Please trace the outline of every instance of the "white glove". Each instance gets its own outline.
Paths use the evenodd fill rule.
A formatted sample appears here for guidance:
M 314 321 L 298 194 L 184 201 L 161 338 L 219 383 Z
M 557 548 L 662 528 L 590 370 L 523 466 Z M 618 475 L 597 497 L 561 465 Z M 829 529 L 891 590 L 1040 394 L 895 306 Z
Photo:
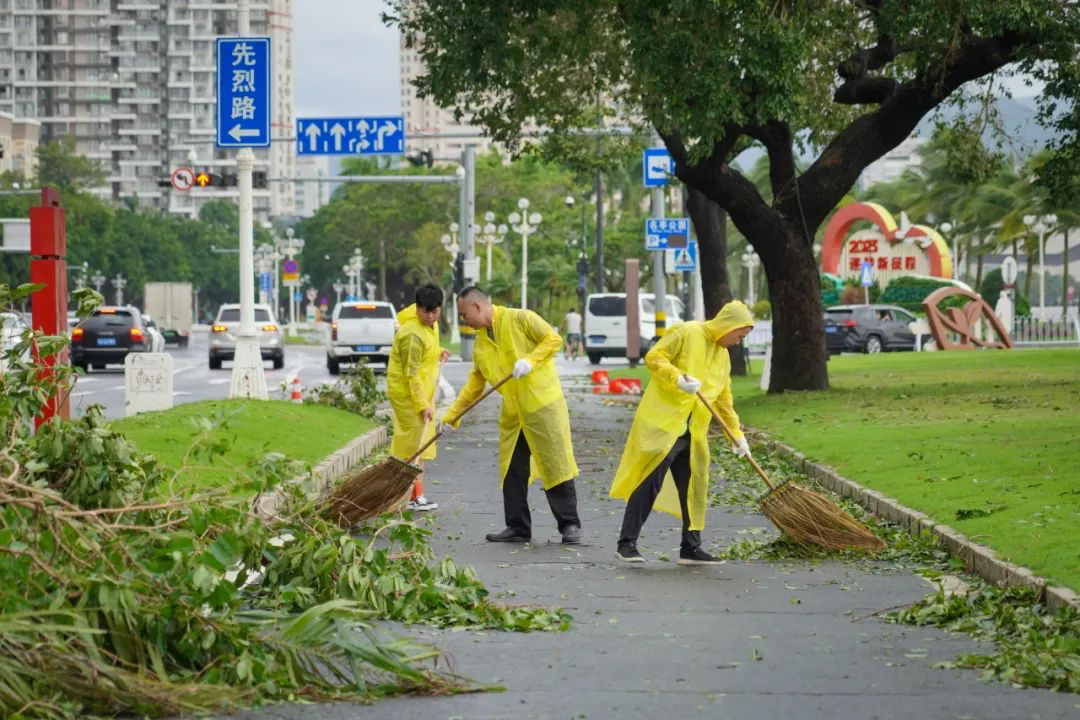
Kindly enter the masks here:
M 512 374 L 515 379 L 519 379 L 529 374 L 533 368 L 532 363 L 528 360 L 523 358 L 516 361 L 512 371 Z
M 677 387 L 684 392 L 693 395 L 700 389 L 702 384 L 701 381 L 687 374 L 680 375 L 677 381 Z
M 732 447 L 732 452 L 738 457 L 750 457 L 751 455 L 750 449 L 745 436 L 737 441 Z
M 451 424 L 444 422 L 440 422 L 438 426 L 438 432 L 441 434 L 456 432 L 456 430 Z

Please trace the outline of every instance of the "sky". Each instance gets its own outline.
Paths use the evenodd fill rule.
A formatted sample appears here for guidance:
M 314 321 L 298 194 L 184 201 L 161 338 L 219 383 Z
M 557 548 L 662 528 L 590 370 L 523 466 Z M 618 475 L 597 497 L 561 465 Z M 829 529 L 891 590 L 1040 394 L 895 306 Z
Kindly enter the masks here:
M 293 0 L 294 117 L 345 116 L 400 114 L 398 47 L 397 29 L 384 26 L 379 15 L 386 5 L 380 0 Z

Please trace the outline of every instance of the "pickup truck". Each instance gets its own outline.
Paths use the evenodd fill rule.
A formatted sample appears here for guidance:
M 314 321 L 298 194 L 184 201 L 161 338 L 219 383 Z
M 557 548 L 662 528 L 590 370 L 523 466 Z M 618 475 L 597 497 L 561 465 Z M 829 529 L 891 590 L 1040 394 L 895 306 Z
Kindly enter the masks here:
M 166 342 L 184 347 L 188 345 L 193 316 L 193 291 L 191 282 L 147 282 L 144 287 L 144 312 L 155 320 L 157 327 Z
M 395 308 L 389 302 L 368 301 L 341 302 L 335 306 L 332 316 L 330 337 L 327 344 L 327 368 L 331 375 L 339 375 L 341 364 L 362 361 L 384 363 L 388 362 L 393 338 L 398 327 Z

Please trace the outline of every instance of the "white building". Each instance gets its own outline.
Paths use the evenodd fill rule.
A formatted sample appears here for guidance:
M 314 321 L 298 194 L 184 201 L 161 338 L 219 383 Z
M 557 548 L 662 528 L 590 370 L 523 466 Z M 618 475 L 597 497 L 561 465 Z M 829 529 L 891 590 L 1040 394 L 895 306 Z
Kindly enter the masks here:
M 908 138 L 895 148 L 876 161 L 865 168 L 860 178 L 860 186 L 864 189 L 881 182 L 890 182 L 900 177 L 905 170 L 919 167 L 921 162 L 917 152 L 919 148 L 928 141 L 924 138 L 913 136 Z
M 107 184 L 92 191 L 115 200 L 134 197 L 141 204 L 184 215 L 195 215 L 206 199 L 237 198 L 236 188 L 197 190 L 184 194 L 159 185 L 177 167 L 192 165 L 221 173 L 234 173 L 236 152 L 214 148 L 216 105 L 215 38 L 237 33 L 237 1 L 203 0 L 0 0 L 0 111 L 42 122 L 41 142 L 67 135 L 74 137 L 78 152 L 103 161 L 108 174 Z M 292 0 L 251 0 L 251 34 L 272 36 L 274 135 L 285 135 L 292 127 Z M 256 169 L 272 176 L 292 175 L 292 144 L 286 141 L 256 152 Z M 257 216 L 292 214 L 292 191 L 283 184 L 254 192 Z
M 10 113 L 0 112 L 0 173 L 11 171 L 18 175 L 31 176 L 35 173 L 37 160 L 35 151 L 38 145 L 41 128 L 39 121 L 13 117 Z
M 333 189 L 329 182 L 312 182 L 295 182 L 294 187 L 294 200 L 295 214 L 305 218 L 312 217 L 320 208 L 328 203 Z M 331 175 L 331 158 L 327 156 L 302 156 L 295 159 L 295 176 L 300 178 L 327 177 Z M 282 182 L 283 187 L 289 185 Z

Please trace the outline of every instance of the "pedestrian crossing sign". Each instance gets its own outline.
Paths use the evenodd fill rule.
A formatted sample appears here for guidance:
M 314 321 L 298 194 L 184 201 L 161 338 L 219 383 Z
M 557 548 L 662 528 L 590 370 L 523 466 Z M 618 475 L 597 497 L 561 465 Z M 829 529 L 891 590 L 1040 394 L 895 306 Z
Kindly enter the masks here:
M 678 248 L 674 250 L 674 268 L 677 272 L 694 271 L 697 269 L 697 242 L 691 239 L 684 248 Z

